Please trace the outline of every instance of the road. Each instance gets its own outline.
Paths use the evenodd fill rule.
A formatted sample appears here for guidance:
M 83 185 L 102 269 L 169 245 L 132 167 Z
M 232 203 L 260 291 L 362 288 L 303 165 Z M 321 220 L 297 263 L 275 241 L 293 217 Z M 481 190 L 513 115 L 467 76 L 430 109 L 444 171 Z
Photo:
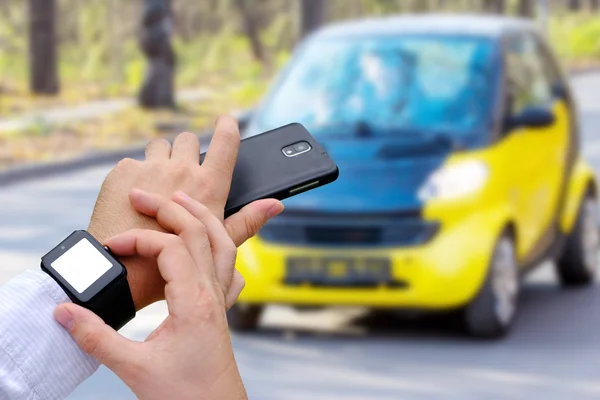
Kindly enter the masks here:
M 520 312 L 514 331 L 506 340 L 495 342 L 478 342 L 463 337 L 442 322 L 408 318 L 394 319 L 370 314 L 363 310 L 346 309 L 296 313 L 282 307 L 269 309 L 257 334 L 233 337 L 236 355 L 251 398 L 265 400 L 320 400 L 347 399 L 354 400 L 439 399 L 520 399 L 529 397 L 549 399 L 600 398 L 600 347 L 597 333 L 600 329 L 600 285 L 580 290 L 563 290 L 558 287 L 549 262 L 528 278 L 525 285 Z M 73 230 L 85 227 L 101 182 L 110 167 L 102 167 L 44 180 L 32 181 L 0 189 L 0 283 L 27 268 L 36 268 L 41 255 Z M 574 80 L 583 120 L 583 151 L 599 173 L 600 165 L 600 74 L 579 77 Z M 134 399 L 133 395 L 108 369 L 102 368 L 73 393 L 70 399 Z M 142 311 L 123 331 L 126 336 L 140 341 L 165 317 L 166 309 L 163 302 Z

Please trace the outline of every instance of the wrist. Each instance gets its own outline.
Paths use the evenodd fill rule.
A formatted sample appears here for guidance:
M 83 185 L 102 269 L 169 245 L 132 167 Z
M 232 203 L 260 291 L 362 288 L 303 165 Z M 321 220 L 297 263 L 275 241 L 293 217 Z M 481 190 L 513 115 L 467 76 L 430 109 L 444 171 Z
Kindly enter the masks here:
M 234 400 L 249 400 L 241 377 L 238 370 L 237 365 L 234 364 L 229 372 L 216 382 L 209 392 L 211 394 L 210 399 Z
M 124 265 L 127 271 L 127 278 L 136 312 L 155 302 L 164 299 L 164 287 L 165 283 L 159 274 L 157 265 L 155 260 L 150 260 L 135 256 L 136 257 L 119 257 L 119 261 Z M 112 236 L 127 230 L 127 228 L 122 229 L 114 224 L 110 229 L 97 221 L 99 219 L 92 218 L 87 230 L 92 236 L 102 243 Z
M 143 284 L 137 271 L 139 262 L 136 262 L 135 258 L 129 258 L 125 257 L 119 259 L 126 269 L 127 271 L 127 279 L 136 311 L 140 310 L 153 302 L 148 299 L 149 295 L 144 289 Z M 105 232 L 97 225 L 92 222 L 91 221 L 88 227 L 88 232 L 99 241 L 102 243 L 110 236 L 102 233 Z
M 164 293 L 164 281 L 161 282 L 162 288 L 154 288 L 155 285 L 147 279 L 147 275 L 143 272 L 152 269 L 156 270 L 157 268 L 154 261 L 143 259 L 139 257 L 125 257 L 120 259 L 121 262 L 125 267 L 127 271 L 127 279 L 136 311 L 139 311 L 149 305 L 163 299 L 155 293 Z
M 213 380 L 208 390 L 210 394 L 209 398 L 221 400 L 247 400 L 248 398 L 240 373 L 231 348 L 231 343 L 229 340 L 227 348 L 231 349 L 229 361 L 226 368 Z

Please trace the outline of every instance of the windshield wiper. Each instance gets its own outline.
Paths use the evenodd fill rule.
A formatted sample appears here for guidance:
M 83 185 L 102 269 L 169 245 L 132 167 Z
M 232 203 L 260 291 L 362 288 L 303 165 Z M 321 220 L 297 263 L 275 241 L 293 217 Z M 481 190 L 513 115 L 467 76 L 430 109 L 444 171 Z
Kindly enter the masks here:
M 365 121 L 359 121 L 355 123 L 354 130 L 355 136 L 363 138 L 374 136 L 373 135 L 372 127 Z

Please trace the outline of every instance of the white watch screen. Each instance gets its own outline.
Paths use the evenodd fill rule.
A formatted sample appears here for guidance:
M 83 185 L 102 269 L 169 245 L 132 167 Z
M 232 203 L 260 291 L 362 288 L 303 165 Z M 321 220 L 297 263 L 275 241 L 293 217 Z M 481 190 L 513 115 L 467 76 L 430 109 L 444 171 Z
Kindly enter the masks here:
M 112 263 L 96 248 L 86 239 L 84 238 L 53 262 L 51 264 L 52 268 L 59 274 L 80 294 L 86 290 L 112 267 Z

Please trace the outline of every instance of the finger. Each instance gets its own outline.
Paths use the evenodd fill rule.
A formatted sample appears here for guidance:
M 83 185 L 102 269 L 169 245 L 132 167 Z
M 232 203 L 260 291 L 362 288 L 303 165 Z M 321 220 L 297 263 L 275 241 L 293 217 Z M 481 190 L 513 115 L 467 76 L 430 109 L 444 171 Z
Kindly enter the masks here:
M 217 176 L 215 181 L 221 183 L 220 191 L 216 194 L 221 197 L 224 205 L 230 189 L 230 184 L 238 153 L 240 141 L 240 137 L 237 119 L 230 116 L 220 116 L 217 120 L 214 134 L 202 165 L 204 167 L 213 170 Z
M 112 237 L 105 242 L 114 254 L 121 256 L 131 256 L 136 255 L 157 260 L 158 268 L 161 275 L 166 282 L 165 295 L 168 301 L 169 309 L 174 314 L 185 311 L 193 304 L 201 278 L 200 274 L 182 239 L 175 235 L 151 230 L 133 229 Z
M 216 278 L 225 296 L 225 298 L 230 289 L 234 272 L 237 249 L 229 236 L 222 223 L 208 208 L 201 203 L 191 198 L 183 192 L 177 192 L 173 197 L 173 201 L 185 209 L 188 214 L 202 222 L 206 228 L 212 251 L 214 267 Z
M 195 264 L 200 272 L 209 279 L 216 279 L 211 252 L 211 243 L 209 235 L 207 235 L 207 228 L 203 222 L 188 212 L 185 208 L 161 195 L 155 194 L 135 189 L 130 192 L 131 203 L 135 210 L 145 215 L 156 218 L 157 222 L 165 229 L 174 233 L 182 239 Z
M 245 286 L 245 280 L 239 271 L 236 269 L 234 273 L 231 285 L 229 290 L 226 296 L 226 305 L 227 309 L 231 308 L 234 305 L 242 291 Z
M 54 317 L 69 333 L 82 350 L 95 358 L 118 375 L 122 374 L 125 369 L 133 367 L 140 360 L 141 349 L 140 344 L 129 340 L 120 335 L 112 328 L 104 323 L 102 319 L 91 311 L 72 303 L 66 303 L 58 306 L 54 311 Z
M 171 159 L 188 163 L 199 165 L 200 159 L 200 143 L 199 139 L 195 134 L 187 132 L 183 132 L 176 137 L 173 143 L 171 154 Z
M 145 154 L 146 160 L 154 160 L 169 159 L 171 152 L 171 145 L 167 140 L 163 139 L 154 139 L 148 143 L 145 150 Z
M 223 223 L 229 235 L 237 247 L 256 234 L 264 225 L 268 220 L 278 215 L 283 211 L 284 207 L 280 201 L 273 199 L 265 199 L 256 201 L 246 206 L 236 213 L 227 218 Z

